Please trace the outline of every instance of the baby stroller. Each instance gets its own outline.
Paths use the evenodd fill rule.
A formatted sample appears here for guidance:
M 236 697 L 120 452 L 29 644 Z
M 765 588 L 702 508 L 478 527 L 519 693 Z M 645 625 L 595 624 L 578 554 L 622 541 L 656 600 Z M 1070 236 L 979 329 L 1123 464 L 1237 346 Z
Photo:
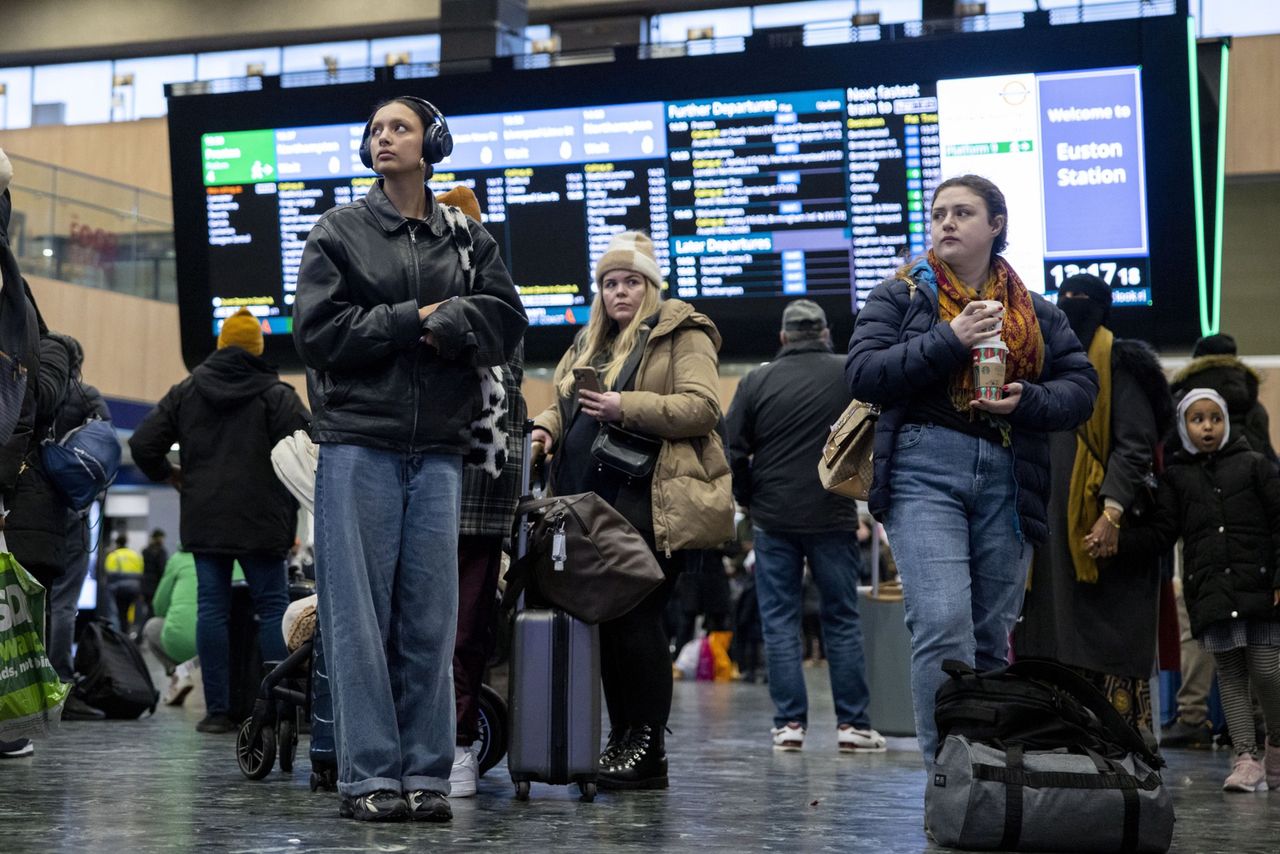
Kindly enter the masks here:
M 250 716 L 241 724 L 236 741 L 236 759 L 241 772 L 249 779 L 262 779 L 270 773 L 278 757 L 280 770 L 291 774 L 295 762 L 300 732 L 304 721 L 310 721 L 311 790 L 335 790 L 337 780 L 337 763 L 334 743 L 332 706 L 321 638 L 318 629 L 311 638 L 301 642 L 285 660 L 276 664 L 263 679 Z M 507 711 L 504 699 L 488 685 L 482 685 L 479 701 L 479 773 L 483 775 L 500 761 L 507 752 Z
M 310 717 L 312 709 L 312 657 L 314 642 L 310 640 L 303 643 L 281 662 L 276 663 L 263 680 L 249 717 L 241 724 L 236 741 L 236 756 L 240 771 L 250 779 L 262 779 L 273 769 L 278 755 L 281 770 L 287 773 L 293 770 L 299 734 L 304 716 Z M 336 786 L 336 763 L 330 767 L 318 766 L 313 762 L 311 785 L 313 791 L 322 788 L 331 789 Z
M 312 762 L 311 789 L 333 789 L 336 785 L 337 769 L 334 745 L 332 705 L 315 607 L 317 596 L 307 594 L 311 586 L 291 585 L 291 597 L 294 601 L 286 612 L 284 623 L 286 644 L 292 651 L 284 661 L 270 663 L 269 671 L 256 690 L 251 712 L 238 731 L 236 750 L 237 762 L 242 772 L 251 779 L 262 779 L 272 770 L 278 754 L 281 769 L 287 773 L 293 770 L 299 735 L 308 723 L 311 736 L 310 757 Z

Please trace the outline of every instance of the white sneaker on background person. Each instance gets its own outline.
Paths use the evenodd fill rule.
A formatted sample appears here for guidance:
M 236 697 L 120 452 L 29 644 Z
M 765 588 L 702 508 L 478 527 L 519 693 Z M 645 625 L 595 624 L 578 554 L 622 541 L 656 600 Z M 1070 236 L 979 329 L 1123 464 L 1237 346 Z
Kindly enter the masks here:
M 772 729 L 773 750 L 784 752 L 795 752 L 803 749 L 806 730 L 799 722 L 789 722 L 785 726 Z
M 23 758 L 32 756 L 34 752 L 34 747 L 33 742 L 29 739 L 24 738 L 12 741 L 0 741 L 0 759 L 6 759 Z
M 873 728 L 859 729 L 847 724 L 838 726 L 837 736 L 838 748 L 841 753 L 881 753 L 887 750 L 887 740 Z
M 474 797 L 477 793 L 479 772 L 477 754 L 474 744 L 470 747 L 455 746 L 455 757 L 450 776 L 450 784 L 451 788 L 449 797 L 454 798 Z
M 181 705 L 187 696 L 195 686 L 194 675 L 194 663 L 198 660 L 192 659 L 177 666 L 170 678 L 168 687 L 163 698 L 164 704 L 172 706 Z

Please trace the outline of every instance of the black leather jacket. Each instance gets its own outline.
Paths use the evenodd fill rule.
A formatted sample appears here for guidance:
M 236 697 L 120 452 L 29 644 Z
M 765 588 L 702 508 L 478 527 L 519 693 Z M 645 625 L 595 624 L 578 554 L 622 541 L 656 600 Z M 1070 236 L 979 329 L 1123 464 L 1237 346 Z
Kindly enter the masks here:
M 380 179 L 364 199 L 326 212 L 309 233 L 299 270 L 294 318 L 294 342 L 307 367 L 314 440 L 321 443 L 345 443 L 410 453 L 464 453 L 469 443 L 467 429 L 480 407 L 478 368 L 502 365 L 512 356 L 528 322 L 521 302 L 492 237 L 480 224 L 468 219 L 475 275 L 469 296 L 460 254 L 438 204 L 428 191 L 428 212 L 423 221 L 407 221 L 387 199 Z M 450 299 L 421 324 L 418 307 Z M 439 351 L 420 342 L 425 329 L 432 332 Z

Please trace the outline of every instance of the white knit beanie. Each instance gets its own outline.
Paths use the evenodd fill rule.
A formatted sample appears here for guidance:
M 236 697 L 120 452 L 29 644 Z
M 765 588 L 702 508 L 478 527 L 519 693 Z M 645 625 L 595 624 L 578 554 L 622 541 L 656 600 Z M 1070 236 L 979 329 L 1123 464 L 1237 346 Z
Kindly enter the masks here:
M 2 148 L 0 148 L 0 195 L 8 188 L 13 176 L 12 164 Z
M 661 288 L 662 276 L 654 252 L 652 240 L 643 232 L 627 231 L 613 236 L 608 248 L 596 266 L 595 277 L 597 288 L 601 286 L 604 276 L 613 270 L 627 270 L 639 273 L 649 280 L 655 287 Z

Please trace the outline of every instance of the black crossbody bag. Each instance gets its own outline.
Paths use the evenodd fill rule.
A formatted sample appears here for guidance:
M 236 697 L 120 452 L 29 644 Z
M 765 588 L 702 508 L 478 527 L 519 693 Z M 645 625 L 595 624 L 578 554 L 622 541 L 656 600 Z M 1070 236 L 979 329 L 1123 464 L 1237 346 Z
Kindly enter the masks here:
M 632 479 L 645 479 L 651 475 L 662 446 L 662 439 L 624 428 L 619 424 L 608 422 L 601 424 L 599 432 L 592 445 L 591 454 L 596 461 Z M 647 342 L 648 332 L 643 332 L 638 340 L 614 385 L 614 389 L 625 389 L 635 376 Z

